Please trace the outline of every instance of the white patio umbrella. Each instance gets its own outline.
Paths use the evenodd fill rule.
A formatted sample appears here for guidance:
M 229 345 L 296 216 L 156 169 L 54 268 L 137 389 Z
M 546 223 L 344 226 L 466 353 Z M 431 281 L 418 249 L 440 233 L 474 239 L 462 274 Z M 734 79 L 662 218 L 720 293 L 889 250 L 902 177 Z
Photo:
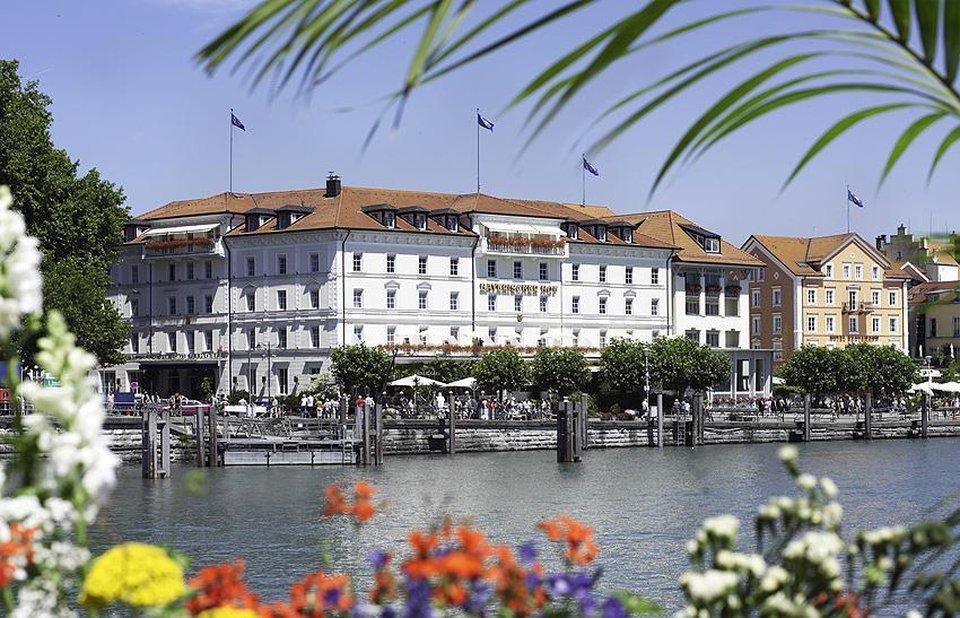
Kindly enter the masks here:
M 960 382 L 952 381 L 951 382 L 939 383 L 935 383 L 929 384 L 933 389 L 951 393 L 960 393 Z
M 389 384 L 390 386 L 403 387 L 409 387 L 414 388 L 426 386 L 444 386 L 442 382 L 414 374 L 413 375 L 395 380 Z
M 472 377 L 467 377 L 444 385 L 445 388 L 460 388 L 473 389 L 476 383 L 476 379 Z
M 915 393 L 920 392 L 929 395 L 933 396 L 933 390 L 930 386 L 937 386 L 932 383 L 920 383 L 914 385 L 908 389 L 907 393 Z

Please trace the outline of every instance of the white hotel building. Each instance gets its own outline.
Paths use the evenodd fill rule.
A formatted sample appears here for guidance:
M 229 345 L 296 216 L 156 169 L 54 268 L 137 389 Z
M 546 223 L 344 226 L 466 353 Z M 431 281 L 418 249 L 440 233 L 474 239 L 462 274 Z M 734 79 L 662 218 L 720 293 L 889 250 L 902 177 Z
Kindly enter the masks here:
M 128 390 L 134 382 L 150 392 L 196 394 L 201 380 L 210 377 L 218 390 L 244 389 L 275 393 L 293 393 L 308 375 L 328 370 L 331 350 L 339 345 L 361 343 L 393 349 L 399 362 L 474 355 L 491 346 L 511 345 L 531 354 L 539 346 L 575 346 L 594 356 L 612 339 L 620 337 L 649 341 L 656 337 L 683 334 L 733 354 L 730 387 L 745 395 L 768 390 L 770 365 L 763 352 L 741 349 L 747 339 L 747 286 L 738 285 L 760 265 L 755 259 L 670 211 L 619 216 L 605 207 L 498 198 L 483 194 L 454 194 L 348 187 L 332 176 L 324 188 L 254 194 L 224 193 L 205 198 L 173 202 L 131 220 L 113 276 L 112 299 L 132 324 L 126 364 L 102 370 L 106 387 Z M 717 308 L 714 281 L 719 282 L 725 300 Z M 695 295 L 692 280 L 703 282 Z

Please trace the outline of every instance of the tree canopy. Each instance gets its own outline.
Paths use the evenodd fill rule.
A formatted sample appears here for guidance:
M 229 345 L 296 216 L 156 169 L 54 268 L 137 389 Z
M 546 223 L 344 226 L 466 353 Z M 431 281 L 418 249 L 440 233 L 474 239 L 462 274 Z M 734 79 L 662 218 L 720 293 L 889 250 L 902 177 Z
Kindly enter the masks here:
M 821 346 L 811 346 L 807 345 L 795 350 L 785 364 L 781 367 L 780 372 L 787 384 L 798 388 L 805 393 L 817 396 L 830 393 L 836 392 L 840 370 L 840 357 L 834 350 Z
M 815 346 L 805 346 L 795 351 L 781 369 L 781 373 L 787 383 L 813 395 L 820 395 L 832 393 L 850 393 L 861 394 L 869 392 L 876 396 L 897 395 L 907 390 L 918 378 L 918 367 L 907 355 L 892 346 L 879 346 L 866 343 L 857 343 L 841 348 L 830 348 Z
M 576 349 L 566 348 L 543 347 L 537 351 L 530 364 L 530 374 L 532 386 L 542 393 L 553 391 L 562 397 L 583 391 L 591 377 L 587 361 L 583 353 Z
M 28 233 L 37 237 L 44 256 L 41 270 L 44 279 L 45 309 L 60 311 L 84 348 L 96 355 L 102 364 L 121 361 L 120 349 L 127 337 L 128 327 L 114 306 L 105 300 L 109 276 L 129 213 L 123 205 L 125 196 L 119 187 L 103 179 L 95 168 L 81 173 L 79 163 L 53 144 L 50 132 L 53 118 L 49 108 L 52 100 L 40 90 L 37 81 L 23 82 L 18 76 L 18 62 L 0 60 L 0 185 L 9 185 L 16 198 L 14 206 L 24 214 Z
M 520 390 L 528 385 L 528 368 L 517 350 L 512 348 L 501 348 L 486 352 L 476 363 L 474 367 L 474 376 L 477 381 L 477 388 L 488 393 L 495 393 L 499 394 L 504 391 L 515 391 Z
M 730 362 L 728 357 L 723 353 L 701 345 L 685 337 L 658 338 L 650 346 L 650 356 L 653 376 L 663 387 L 674 391 L 678 397 L 683 396 L 687 388 L 697 391 L 703 391 L 729 379 L 730 373 Z
M 393 374 L 393 362 L 391 356 L 380 347 L 368 347 L 363 344 L 358 345 L 343 346 L 333 350 L 331 356 L 332 365 L 331 372 L 342 392 L 350 393 L 378 395 L 385 389 Z

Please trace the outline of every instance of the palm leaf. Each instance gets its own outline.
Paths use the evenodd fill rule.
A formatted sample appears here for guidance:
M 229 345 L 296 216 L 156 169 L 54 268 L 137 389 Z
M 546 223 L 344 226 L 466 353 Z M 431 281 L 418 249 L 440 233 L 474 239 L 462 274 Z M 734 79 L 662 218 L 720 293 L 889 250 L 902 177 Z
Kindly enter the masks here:
M 946 81 L 951 84 L 955 81 L 960 61 L 960 2 L 948 0 L 944 3 L 943 18 L 944 58 L 946 69 Z
M 910 36 L 911 13 L 909 0 L 888 0 L 888 4 L 898 33 L 898 40 L 902 43 L 907 42 Z
M 921 117 L 907 127 L 895 143 L 883 170 L 879 183 L 881 185 L 892 170 L 903 154 L 909 147 L 925 130 L 944 117 L 946 112 L 937 112 Z
M 825 131 L 804 154 L 794 168 L 783 185 L 782 189 L 786 188 L 809 162 L 827 146 L 851 128 L 863 121 L 877 115 L 911 107 L 917 107 L 916 103 L 902 102 L 868 107 L 848 115 L 837 122 Z
M 939 163 L 943 157 L 956 141 L 960 140 L 960 126 L 957 126 L 947 134 L 939 146 L 935 154 L 927 176 L 927 182 L 930 181 Z
M 916 12 L 917 21 L 919 28 L 923 51 L 923 59 L 928 65 L 932 63 L 936 54 L 937 38 L 939 22 L 939 0 L 914 0 L 914 4 Z

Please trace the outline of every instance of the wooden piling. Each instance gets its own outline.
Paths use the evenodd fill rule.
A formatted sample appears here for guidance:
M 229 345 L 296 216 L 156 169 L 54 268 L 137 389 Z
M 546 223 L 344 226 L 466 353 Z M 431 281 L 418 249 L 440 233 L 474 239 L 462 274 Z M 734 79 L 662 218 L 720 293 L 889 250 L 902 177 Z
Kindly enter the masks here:
M 169 410 L 163 410 L 161 418 L 161 425 L 159 434 L 160 440 L 160 460 L 158 472 L 160 477 L 166 478 L 170 476 L 171 469 L 170 464 L 171 464 L 170 415 Z
M 196 453 L 196 462 L 198 467 L 203 467 L 205 464 L 205 450 L 204 427 L 204 416 L 202 410 L 198 406 L 194 419 L 194 433 Z
M 385 440 L 383 418 L 382 414 L 383 410 L 383 405 L 378 403 L 375 408 L 374 421 L 375 428 L 374 443 L 374 465 L 383 465 L 383 452 Z
M 808 392 L 804 398 L 804 416 L 803 439 L 804 442 L 809 442 L 811 439 L 811 396 Z
M 454 400 L 454 396 L 452 391 L 448 391 L 448 425 L 447 429 L 448 439 L 448 445 L 447 452 L 450 456 L 456 453 L 456 424 Z
M 578 462 L 582 460 L 582 451 L 583 447 L 582 440 L 581 426 L 585 417 L 585 410 L 583 404 L 583 399 L 574 404 L 571 432 L 571 461 Z
M 703 432 L 703 412 L 702 399 L 699 392 L 694 394 L 693 400 L 692 411 L 693 418 L 692 436 L 691 445 L 695 446 L 702 445 L 704 437 Z
M 873 407 L 872 402 L 872 394 L 868 392 L 865 394 L 864 405 L 864 440 L 870 440 L 873 438 L 872 425 Z
M 153 406 L 145 406 L 142 415 L 142 477 L 146 479 L 155 479 L 157 472 L 156 468 L 157 438 L 157 420 L 156 411 Z
M 588 448 L 588 429 L 589 407 L 589 399 L 587 393 L 581 393 L 580 400 L 580 411 L 581 409 L 578 438 L 579 450 L 581 453 Z
M 208 417 L 207 456 L 207 467 L 217 467 L 219 463 L 218 434 L 218 410 L 216 404 L 210 406 L 210 413 Z
M 371 442 L 370 429 L 370 422 L 369 417 L 364 406 L 357 405 L 355 409 L 357 423 L 361 436 L 361 452 L 360 463 L 364 466 L 370 465 L 370 446 Z
M 662 393 L 657 393 L 657 444 L 658 448 L 662 448 L 664 444 L 663 435 L 663 429 L 664 411 L 663 406 L 664 398 Z
M 574 403 L 568 399 L 564 399 L 560 404 L 559 410 L 557 416 L 557 461 L 561 463 L 573 462 L 573 449 L 574 431 L 573 427 Z
M 921 407 L 921 437 L 924 439 L 928 438 L 929 419 L 931 406 L 931 396 L 928 394 L 924 394 Z

